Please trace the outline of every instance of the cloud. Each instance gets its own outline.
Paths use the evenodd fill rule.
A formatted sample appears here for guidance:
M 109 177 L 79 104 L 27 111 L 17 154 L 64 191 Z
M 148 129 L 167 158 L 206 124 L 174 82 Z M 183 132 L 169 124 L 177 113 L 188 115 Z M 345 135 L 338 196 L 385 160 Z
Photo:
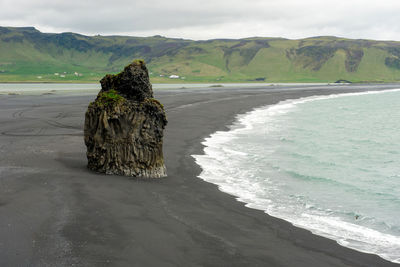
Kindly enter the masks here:
M 184 1 L 172 0 L 168 1 L 152 0 L 121 0 L 109 1 L 102 0 L 70 1 L 42 0 L 33 1 L 27 0 L 0 0 L 0 24 L 14 26 L 35 26 L 41 30 L 54 32 L 71 31 L 86 34 L 123 34 L 145 36 L 158 34 L 166 36 L 196 39 L 225 38 L 239 38 L 255 36 L 276 36 L 290 38 L 298 38 L 322 35 L 335 35 L 353 38 L 388 39 L 400 40 L 400 29 L 397 22 L 397 17 L 400 10 L 400 0 L 383 0 L 379 1 L 363 0 L 302 0 L 206 0 L 200 1 L 188 0 Z

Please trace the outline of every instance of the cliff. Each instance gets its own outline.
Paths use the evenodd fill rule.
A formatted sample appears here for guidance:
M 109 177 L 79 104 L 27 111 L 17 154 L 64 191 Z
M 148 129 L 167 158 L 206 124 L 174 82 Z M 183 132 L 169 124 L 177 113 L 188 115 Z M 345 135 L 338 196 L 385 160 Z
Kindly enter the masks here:
M 145 63 L 141 60 L 137 60 L 125 67 L 122 72 L 116 75 L 107 75 L 100 81 L 102 88 L 95 101 L 89 104 L 85 117 L 84 132 L 84 138 L 87 148 L 88 168 L 97 172 L 138 177 L 155 178 L 166 176 L 166 169 L 164 163 L 162 148 L 163 142 L 163 131 L 167 123 L 166 116 L 162 104 L 153 98 L 153 93 Z

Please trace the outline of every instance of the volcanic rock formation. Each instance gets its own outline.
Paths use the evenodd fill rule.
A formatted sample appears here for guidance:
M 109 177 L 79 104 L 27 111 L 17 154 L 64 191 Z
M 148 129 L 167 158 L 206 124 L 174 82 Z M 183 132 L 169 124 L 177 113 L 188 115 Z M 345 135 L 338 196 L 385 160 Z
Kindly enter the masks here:
M 137 60 L 125 67 L 122 72 L 116 75 L 107 75 L 100 81 L 102 88 L 95 101 L 89 104 L 85 117 L 84 132 L 84 138 L 87 148 L 88 168 L 101 173 L 123 175 L 139 177 L 154 178 L 166 176 L 166 169 L 164 163 L 162 148 L 163 140 L 163 131 L 167 123 L 166 116 L 162 104 L 153 97 L 152 87 L 149 81 L 148 71 L 143 60 Z

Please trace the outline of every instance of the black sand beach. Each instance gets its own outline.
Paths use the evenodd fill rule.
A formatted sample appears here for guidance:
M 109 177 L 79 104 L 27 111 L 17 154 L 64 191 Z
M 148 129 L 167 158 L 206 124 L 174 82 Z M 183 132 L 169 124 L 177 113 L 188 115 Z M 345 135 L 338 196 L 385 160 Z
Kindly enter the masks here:
M 86 169 L 86 148 L 83 142 L 83 127 L 84 113 L 88 104 L 94 97 L 63 94 L 36 96 L 18 96 L 0 95 L 0 266 L 400 266 L 373 255 L 361 253 L 338 245 L 335 241 L 320 237 L 260 211 L 247 208 L 233 197 L 219 191 L 215 185 L 207 183 L 196 177 L 202 171 L 195 163 L 191 155 L 202 153 L 202 140 L 214 131 L 227 129 L 226 125 L 232 124 L 236 114 L 249 111 L 258 106 L 277 103 L 282 100 L 314 95 L 380 89 L 400 88 L 400 85 L 363 86 L 359 85 L 344 86 L 315 86 L 269 87 L 249 89 L 231 88 L 217 88 L 155 91 L 156 96 L 165 106 L 169 122 L 164 141 L 164 148 L 168 177 L 160 180 L 141 180 L 95 174 Z

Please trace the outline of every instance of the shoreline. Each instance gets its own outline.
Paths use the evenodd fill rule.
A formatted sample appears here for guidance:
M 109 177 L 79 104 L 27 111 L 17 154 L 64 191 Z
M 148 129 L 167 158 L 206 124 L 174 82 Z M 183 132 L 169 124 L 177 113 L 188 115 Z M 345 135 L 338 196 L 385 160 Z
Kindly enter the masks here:
M 263 211 L 247 207 L 245 207 L 246 203 L 238 201 L 236 196 L 223 192 L 218 189 L 218 185 L 205 181 L 197 176 L 202 172 L 201 167 L 197 165 L 194 160 L 192 164 L 201 168 L 197 172 L 196 177 L 202 181 L 212 185 L 217 190 L 222 194 L 225 194 L 244 207 L 251 210 L 261 212 L 272 220 L 276 219 L 284 224 L 290 224 L 285 226 L 290 228 L 292 227 L 301 232 L 303 231 L 312 236 L 312 238 L 321 239 L 328 242 L 332 242 L 334 243 L 327 246 L 339 246 L 341 251 L 337 254 L 344 253 L 338 258 L 343 257 L 339 260 L 343 261 L 339 265 L 333 264 L 333 266 L 347 266 L 351 262 L 350 266 L 376 266 L 399 266 L 398 264 L 385 260 L 377 255 L 359 251 L 345 247 L 339 244 L 334 240 L 311 233 L 311 231 L 295 226 L 291 223 L 279 218 L 273 217 Z M 302 97 L 349 93 L 353 93 L 369 91 L 384 90 L 396 89 L 400 87 L 396 86 L 392 88 L 369 88 L 365 89 L 357 88 L 358 89 L 346 88 L 351 91 L 344 91 L 340 88 L 335 90 L 331 88 L 327 91 L 323 91 L 312 89 L 303 89 L 307 92 L 297 92 L 296 97 L 284 97 L 281 99 L 278 97 L 273 100 L 273 103 L 265 103 L 248 106 L 247 108 L 243 109 L 239 112 L 231 114 L 231 116 L 222 127 L 218 126 L 214 131 L 202 138 L 200 143 L 201 143 L 205 140 L 203 139 L 216 131 L 225 130 L 223 131 L 229 130 L 229 128 L 237 119 L 238 115 L 246 113 L 263 106 L 276 104 L 281 101 L 292 99 L 297 99 Z M 204 154 L 203 148 L 204 146 L 200 144 L 200 148 L 196 148 L 197 152 L 201 153 L 193 153 L 192 155 Z M 284 264 L 282 266 L 313 266 L 305 264 L 304 265 L 294 262 L 288 265 Z M 275 92 L 278 94 L 286 94 L 291 95 L 290 89 L 287 93 L 284 88 L 282 92 Z M 347 253 L 354 254 L 352 259 L 345 257 Z M 309 246 L 313 249 L 319 250 L 320 247 Z M 358 261 L 363 257 L 372 257 L 367 260 L 365 259 Z M 320 249 L 325 253 L 329 254 L 331 253 Z M 321 261 L 325 264 L 328 262 Z M 332 255 L 336 254 L 332 251 Z M 261 99 L 257 99 L 258 102 Z M 323 266 L 325 265 L 318 265 Z
M 217 84 L 215 85 L 224 84 L 246 84 L 265 85 L 263 86 L 270 85 L 281 85 L 281 86 L 297 84 L 312 85 L 335 85 L 339 86 L 342 85 L 346 86 L 351 85 L 367 85 L 365 86 L 374 85 L 380 85 L 384 86 L 387 85 L 400 84 L 400 82 L 389 81 L 389 82 L 370 81 L 362 82 L 341 83 L 321 81 L 322 82 L 302 82 L 298 81 L 286 82 L 273 82 L 275 81 L 268 82 L 246 81 L 233 82 L 209 81 L 200 82 L 196 81 L 174 80 L 166 82 L 152 82 L 152 84 L 172 85 L 175 84 L 189 84 L 187 85 L 196 84 Z M 58 82 L 52 81 L 0 81 L 0 84 L 79 84 L 99 84 L 99 81 L 62 81 Z M 181 83 L 176 83 L 178 81 Z
M 345 237 L 332 235 L 329 232 L 323 231 L 317 228 L 310 228 L 306 226 L 301 226 L 295 218 L 285 219 L 283 215 L 279 215 L 279 212 L 275 211 L 276 215 L 272 215 L 267 211 L 265 206 L 261 206 L 253 198 L 254 196 L 249 196 L 245 193 L 241 193 L 237 191 L 237 187 L 234 189 L 222 189 L 225 184 L 229 188 L 235 184 L 233 183 L 226 183 L 222 180 L 224 176 L 218 175 L 219 171 L 215 171 L 213 166 L 211 164 L 211 170 L 208 169 L 208 163 L 204 163 L 203 158 L 207 162 L 211 160 L 216 164 L 220 161 L 219 156 L 215 156 L 213 151 L 222 145 L 227 148 L 225 141 L 221 141 L 220 138 L 228 138 L 226 142 L 230 143 L 231 134 L 238 130 L 246 128 L 247 124 L 242 120 L 263 109 L 265 111 L 276 106 L 295 103 L 298 101 L 303 102 L 316 101 L 347 96 L 354 96 L 386 93 L 395 92 L 399 92 L 400 89 L 389 89 L 387 90 L 381 90 L 354 92 L 344 92 L 325 95 L 315 95 L 307 97 L 303 97 L 294 99 L 286 99 L 277 103 L 253 108 L 253 109 L 245 113 L 236 115 L 233 123 L 227 126 L 229 130 L 223 131 L 218 131 L 213 133 L 208 137 L 204 139 L 202 143 L 204 147 L 210 149 L 209 153 L 204 152 L 193 156 L 195 161 L 202 169 L 202 171 L 198 177 L 206 182 L 215 184 L 221 192 L 231 195 L 239 202 L 243 203 L 247 207 L 251 209 L 260 210 L 270 216 L 284 220 L 290 223 L 295 227 L 301 228 L 309 231 L 316 235 L 330 239 L 336 242 L 340 245 L 362 253 L 373 254 L 393 263 L 400 264 L 400 258 L 388 259 L 390 258 L 385 258 L 385 255 L 364 249 L 358 249 L 350 245 L 341 244 L 340 241 Z M 241 153 L 240 149 L 237 153 Z M 206 172 L 210 172 L 209 176 Z M 215 174 L 218 178 L 214 177 Z M 217 145 L 214 144 L 215 141 Z
M 60 82 L 51 82 L 41 81 L 43 82 L 26 81 L 16 82 L 12 81 L 6 82 L 8 81 L 2 81 L 4 82 L 0 82 L 0 84 L 98 84 L 98 81 L 96 81 L 90 82 L 92 81 L 84 82 L 85 81 L 79 82 L 70 82 L 66 81 Z
M 225 130 L 235 121 L 236 116 L 258 107 L 276 103 L 285 99 L 350 91 L 365 91 L 365 85 L 334 88 L 327 86 L 307 86 L 290 87 L 246 88 L 179 90 L 155 90 L 155 96 L 165 106 L 169 123 L 165 132 L 164 151 L 168 177 L 160 180 L 139 180 L 118 176 L 98 175 L 87 170 L 85 151 L 82 134 L 83 115 L 89 102 L 94 96 L 71 96 L 49 95 L 34 98 L 27 96 L 0 96 L 1 149 L 6 158 L 0 159 L 2 180 L 0 204 L 0 236 L 3 241 L 0 245 L 0 265 L 10 266 L 27 265 L 64 265 L 93 266 L 103 265 L 118 266 L 398 266 L 375 255 L 362 253 L 338 245 L 335 241 L 324 238 L 260 211 L 248 208 L 232 196 L 218 190 L 216 185 L 205 182 L 198 177 L 201 171 L 191 155 L 203 153 L 202 139 L 219 130 Z M 369 87 L 396 88 L 400 85 L 381 85 Z

